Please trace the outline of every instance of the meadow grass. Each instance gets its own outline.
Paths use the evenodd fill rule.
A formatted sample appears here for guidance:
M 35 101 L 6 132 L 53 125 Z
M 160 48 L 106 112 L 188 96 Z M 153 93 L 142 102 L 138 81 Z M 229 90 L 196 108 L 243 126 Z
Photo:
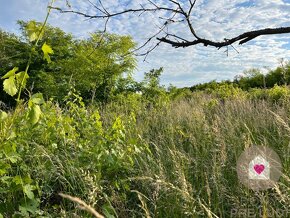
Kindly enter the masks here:
M 207 94 L 197 93 L 190 97 L 168 102 L 152 107 L 142 103 L 113 103 L 102 106 L 84 108 L 73 105 L 67 108 L 61 108 L 51 103 L 44 106 L 42 120 L 38 126 L 31 128 L 23 120 L 24 115 L 18 114 L 13 122 L 22 131 L 21 135 L 12 140 L 13 143 L 24 144 L 20 153 L 21 159 L 9 172 L 10 176 L 29 174 L 36 183 L 34 193 L 39 192 L 40 211 L 34 213 L 63 217 L 91 217 L 73 203 L 61 198 L 57 193 L 61 192 L 81 199 L 105 217 L 230 217 L 232 212 L 250 210 L 262 217 L 273 217 L 273 210 L 290 211 L 290 164 L 289 127 L 290 104 L 286 101 L 278 104 L 261 100 L 251 100 L 244 98 L 237 98 L 220 101 Z M 275 188 L 258 192 L 250 190 L 239 182 L 236 171 L 236 162 L 240 154 L 251 145 L 269 146 L 277 152 L 283 165 L 283 175 Z M 20 194 L 16 190 L 5 195 L 11 204 L 19 203 L 16 198 Z M 1 123 L 2 137 L 6 135 L 6 130 Z M 8 142 L 3 139 L 2 143 Z M 16 206 L 12 209 L 17 210 Z
M 142 194 L 142 200 L 143 210 L 152 217 L 229 217 L 233 210 L 254 210 L 256 214 L 264 213 L 264 217 L 271 217 L 274 210 L 280 209 L 285 211 L 290 210 L 289 166 L 290 160 L 289 133 L 289 105 L 285 103 L 281 105 L 271 103 L 264 101 L 253 101 L 245 99 L 235 99 L 212 105 L 210 96 L 199 95 L 194 98 L 187 100 L 180 100 L 158 109 L 145 110 L 140 113 L 137 122 L 136 132 L 150 145 L 152 156 L 141 156 L 137 163 L 136 169 L 138 173 L 133 179 L 137 185 L 136 190 Z M 278 153 L 283 163 L 284 173 L 275 189 L 259 192 L 255 192 L 244 187 L 238 180 L 236 170 L 236 161 L 242 151 L 252 145 L 258 145 L 269 146 Z

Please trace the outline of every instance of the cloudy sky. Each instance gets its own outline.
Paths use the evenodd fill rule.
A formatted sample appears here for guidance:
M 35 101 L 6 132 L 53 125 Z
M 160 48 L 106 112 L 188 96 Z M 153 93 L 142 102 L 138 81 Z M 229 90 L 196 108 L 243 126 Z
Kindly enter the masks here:
M 142 79 L 144 72 L 154 68 L 164 67 L 164 73 L 162 77 L 162 83 L 166 85 L 170 84 L 181 87 L 214 80 L 233 79 L 235 75 L 240 75 L 245 70 L 251 68 L 263 68 L 268 67 L 273 68 L 278 65 L 281 58 L 290 59 L 290 34 L 272 36 L 262 36 L 242 46 L 234 44 L 239 53 L 229 46 L 229 56 L 224 52 L 225 48 L 218 50 L 214 48 L 199 46 L 177 49 L 165 44 L 161 45 L 148 56 L 145 63 L 142 57 L 138 57 L 138 68 L 135 73 L 136 80 Z M 191 20 L 198 35 L 205 38 L 221 41 L 225 38 L 230 38 L 246 31 L 250 31 L 258 28 L 290 26 L 290 0 L 197 0 L 197 4 L 192 12 Z M 31 20 L 44 21 L 49 0 L 0 0 L 0 28 L 10 32 L 19 33 L 18 27 L 16 23 L 17 20 Z M 110 21 L 108 25 L 108 31 L 123 34 L 130 34 L 141 45 L 146 39 L 157 31 L 162 22 L 158 17 L 166 17 L 166 13 L 157 14 L 149 13 L 141 15 L 123 15 Z M 88 37 L 90 32 L 103 29 L 103 20 L 89 20 L 73 14 L 61 14 L 54 10 L 49 19 L 49 24 L 62 28 L 65 32 L 70 32 L 77 37 L 83 38 Z M 111 11 L 116 11 L 127 8 L 139 7 L 140 4 L 146 4 L 147 0 L 104 0 L 104 6 Z M 96 11 L 87 0 L 68 0 L 73 9 L 94 15 Z M 192 39 L 188 30 L 184 24 L 178 24 L 169 28 L 174 33 Z M 67 0 L 56 0 L 55 6 L 65 8 Z M 169 0 L 155 0 L 159 5 L 170 6 Z M 188 0 L 180 0 L 181 4 L 186 8 Z M 92 3 L 98 0 L 91 0 Z

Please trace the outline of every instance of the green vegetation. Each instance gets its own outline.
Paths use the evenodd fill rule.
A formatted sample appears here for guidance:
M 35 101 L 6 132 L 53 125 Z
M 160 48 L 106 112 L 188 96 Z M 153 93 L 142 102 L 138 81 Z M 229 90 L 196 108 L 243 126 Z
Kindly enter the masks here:
M 0 120 L 0 217 L 92 217 L 89 213 L 77 204 L 71 196 L 77 197 L 106 217 L 229 217 L 232 210 L 241 210 L 250 209 L 264 217 L 271 217 L 274 210 L 290 211 L 290 151 L 289 147 L 290 129 L 290 107 L 288 83 L 289 64 L 272 71 L 263 78 L 256 69 L 246 77 L 234 81 L 214 82 L 195 86 L 190 89 L 181 89 L 171 86 L 166 90 L 160 83 L 160 76 L 163 69 L 154 69 L 147 73 L 142 83 L 134 81 L 131 74 L 137 62 L 129 52 L 136 46 L 130 37 L 110 34 L 95 33 L 88 39 L 78 40 L 58 29 L 44 23 L 32 22 L 20 22 L 24 39 L 5 32 L 1 31 L 0 53 L 1 75 L 4 84 L 1 91 Z M 244 149 L 254 144 L 269 146 L 279 154 L 284 168 L 283 175 L 276 187 L 267 191 L 255 192 L 243 186 L 238 180 L 235 165 L 237 159 Z
M 0 70 L 0 75 L 4 75 L 12 66 L 16 66 L 20 69 L 26 68 L 27 58 L 31 53 L 30 73 L 27 87 L 33 87 L 32 91 L 28 89 L 24 95 L 28 92 L 40 92 L 44 94 L 45 99 L 53 98 L 61 102 L 72 86 L 80 93 L 84 100 L 88 102 L 92 100 L 105 101 L 111 96 L 114 91 L 117 81 L 125 75 L 130 76 L 137 62 L 130 52 L 136 45 L 129 36 L 119 36 L 112 34 L 93 33 L 88 39 L 79 40 L 75 39 L 69 34 L 67 34 L 58 28 L 46 26 L 45 31 L 35 47 L 31 39 L 31 29 L 41 28 L 42 24 L 34 21 L 26 22 L 19 22 L 22 31 L 22 39 L 0 30 L 1 39 L 0 46 L 1 51 Z M 43 57 L 43 53 L 41 47 L 45 42 L 52 48 L 51 53 L 51 59 L 49 56 Z M 13 100 L 6 95 L 1 88 L 1 96 L 0 100 L 13 106 Z
M 290 105 L 288 101 L 279 105 L 261 100 L 253 100 L 242 98 L 228 99 L 222 102 L 216 97 L 201 93 L 194 93 L 190 99 L 174 100 L 148 109 L 147 104 L 137 99 L 112 103 L 99 108 L 93 106 L 85 107 L 79 96 L 72 92 L 67 96 L 66 106 L 62 108 L 49 100 L 41 105 L 42 112 L 39 122 L 33 125 L 27 117 L 29 113 L 25 105 L 7 114 L 2 111 L 0 128 L 1 140 L 1 184 L 0 211 L 5 218 L 15 214 L 34 217 L 41 216 L 53 216 L 72 217 L 74 213 L 81 217 L 89 215 L 76 208 L 74 204 L 57 196 L 60 192 L 79 197 L 98 211 L 103 214 L 121 217 L 144 216 L 149 215 L 153 217 L 191 217 L 210 216 L 227 217 L 232 208 L 248 208 L 263 209 L 264 204 L 268 211 L 277 208 L 290 210 L 289 179 L 290 168 L 289 155 L 289 125 Z M 284 169 L 284 175 L 276 189 L 256 193 L 239 184 L 235 170 L 234 163 L 243 149 L 253 143 L 272 147 L 281 157 Z M 244 203 L 242 197 L 250 199 Z
M 267 74 L 263 74 L 261 70 L 253 68 L 242 73 L 244 74 L 236 77 L 233 82 L 229 81 L 230 80 L 220 82 L 212 81 L 207 83 L 199 84 L 195 85 L 190 88 L 193 91 L 198 90 L 215 89 L 217 86 L 225 84 L 232 84 L 236 87 L 238 87 L 244 90 L 248 91 L 254 88 L 272 88 L 276 85 L 289 85 L 290 83 L 290 62 L 287 62 L 283 60 L 281 60 L 280 66 L 273 70 L 268 70 Z

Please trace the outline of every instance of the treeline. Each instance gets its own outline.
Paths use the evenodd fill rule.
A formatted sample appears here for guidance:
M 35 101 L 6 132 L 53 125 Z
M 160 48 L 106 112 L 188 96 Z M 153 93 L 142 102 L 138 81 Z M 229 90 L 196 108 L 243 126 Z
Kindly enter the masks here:
M 227 80 L 219 82 L 213 81 L 201 84 L 198 84 L 191 87 L 190 88 L 191 91 L 215 89 L 219 86 L 227 84 L 228 85 L 232 85 L 237 88 L 241 88 L 242 90 L 247 91 L 254 88 L 272 88 L 276 85 L 280 86 L 283 85 L 290 85 L 290 62 L 281 61 L 280 66 L 275 69 L 271 70 L 266 73 L 264 73 L 259 69 L 254 68 L 243 72 L 243 75 L 235 77 L 233 81 Z
M 160 84 L 160 77 L 164 68 L 153 69 L 145 74 L 143 81 L 138 82 L 131 76 L 137 65 L 137 61 L 132 52 L 136 47 L 136 44 L 131 37 L 99 32 L 91 33 L 89 38 L 83 39 L 78 39 L 58 28 L 47 25 L 39 42 L 35 50 L 31 38 L 35 36 L 31 32 L 35 29 L 40 28 L 42 23 L 31 21 L 28 22 L 18 21 L 22 35 L 19 36 L 0 30 L 0 78 L 14 67 L 18 67 L 19 71 L 24 71 L 30 55 L 33 55 L 30 62 L 29 75 L 25 89 L 22 93 L 21 99 L 28 99 L 33 93 L 42 93 L 46 100 L 52 99 L 63 104 L 72 91 L 82 98 L 85 103 L 107 103 L 111 101 L 122 101 L 125 99 L 134 101 L 139 100 L 146 101 L 150 104 L 157 104 L 160 99 L 165 100 L 173 99 L 181 97 L 190 97 L 194 91 L 208 91 L 211 93 L 222 93 L 221 96 L 231 96 L 235 93 L 240 93 L 240 89 L 243 91 L 249 91 L 259 98 L 263 98 L 268 95 L 265 91 L 261 92 L 254 89 L 268 88 L 272 88 L 276 85 L 288 85 L 290 82 L 290 62 L 281 62 L 281 66 L 264 74 L 258 69 L 251 69 L 244 72 L 243 76 L 236 76 L 233 81 L 228 80 L 220 82 L 213 81 L 206 83 L 195 85 L 189 88 L 177 88 L 171 85 L 167 88 Z M 15 98 L 13 98 L 3 90 L 3 84 L 0 82 L 0 106 L 4 104 L 7 106 L 13 107 L 16 103 Z M 43 54 L 40 47 L 45 43 L 50 45 L 52 49 L 50 57 L 47 59 L 43 58 Z M 284 92 L 288 90 L 281 90 Z
M 131 37 L 99 32 L 91 33 L 89 38 L 85 39 L 78 39 L 58 28 L 47 25 L 39 42 L 39 48 L 32 50 L 33 44 L 30 38 L 33 37 L 32 30 L 41 28 L 42 23 L 31 21 L 28 22 L 18 21 L 22 35 L 19 36 L 0 30 L 0 78 L 14 67 L 18 67 L 19 71 L 24 71 L 31 52 L 32 54 L 32 60 L 30 61 L 29 76 L 25 91 L 21 95 L 21 99 L 26 99 L 34 93 L 42 93 L 46 100 L 52 99 L 62 104 L 67 98 L 71 91 L 80 96 L 85 103 L 107 103 L 111 101 L 134 98 L 135 100 L 142 95 L 142 100 L 154 103 L 156 98 L 169 97 L 166 88 L 160 84 L 160 77 L 164 68 L 153 69 L 145 73 L 144 79 L 140 82 L 134 81 L 132 74 L 136 67 L 137 60 L 131 51 L 136 48 L 136 44 Z M 15 100 L 3 90 L 3 85 L 1 82 L 0 89 L 0 101 L 6 105 L 12 107 L 16 104 Z M 53 51 L 48 61 L 44 59 L 40 48 L 44 42 L 50 45 Z M 182 93 L 182 90 L 170 85 L 169 90 L 173 97 Z

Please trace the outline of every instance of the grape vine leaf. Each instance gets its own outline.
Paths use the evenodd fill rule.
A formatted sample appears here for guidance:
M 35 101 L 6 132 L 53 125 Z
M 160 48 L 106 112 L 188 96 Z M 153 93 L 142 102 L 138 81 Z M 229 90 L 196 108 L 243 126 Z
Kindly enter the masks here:
M 0 122 L 3 121 L 8 118 L 8 114 L 6 112 L 2 111 L 0 111 Z
M 44 54 L 44 58 L 49 64 L 51 61 L 49 54 L 53 54 L 54 53 L 52 49 L 49 45 L 45 44 L 47 43 L 45 42 L 42 47 L 42 50 Z
M 27 184 L 23 186 L 23 191 L 29 199 L 34 199 L 33 186 L 29 185 L 31 184 Z
M 10 77 L 16 75 L 14 74 L 18 71 L 18 67 L 14 67 L 14 68 L 5 74 L 2 78 L 2 79 L 6 79 Z
M 32 42 L 36 40 L 37 40 L 37 38 L 41 39 L 42 38 L 44 33 L 44 29 L 40 28 L 42 27 L 34 21 L 30 21 L 27 25 L 26 27 L 26 31 L 29 38 L 29 41 Z
M 18 91 L 15 84 L 15 76 L 12 76 L 10 77 L 3 82 L 3 88 L 5 92 L 11 96 L 14 96 L 17 92 Z
M 31 100 L 32 103 L 37 104 L 43 104 L 44 102 L 43 96 L 42 93 L 37 93 L 32 95 L 30 100 Z
M 33 104 L 33 105 L 30 110 L 29 115 L 29 122 L 33 125 L 34 125 L 39 121 L 41 113 L 41 110 L 39 105 Z

